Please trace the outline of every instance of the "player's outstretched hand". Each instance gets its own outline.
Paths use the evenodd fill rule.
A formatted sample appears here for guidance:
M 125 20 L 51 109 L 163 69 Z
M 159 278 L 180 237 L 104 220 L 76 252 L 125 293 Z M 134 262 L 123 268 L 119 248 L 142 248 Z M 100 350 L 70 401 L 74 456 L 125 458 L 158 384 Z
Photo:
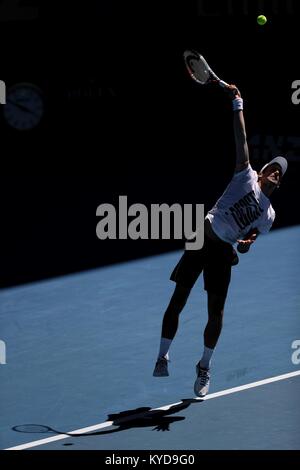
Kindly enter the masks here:
M 249 238 L 250 239 L 242 240 L 237 240 L 238 243 L 237 248 L 238 252 L 243 253 L 244 253 L 248 252 L 252 243 L 256 240 L 257 236 L 256 234 L 252 234 Z

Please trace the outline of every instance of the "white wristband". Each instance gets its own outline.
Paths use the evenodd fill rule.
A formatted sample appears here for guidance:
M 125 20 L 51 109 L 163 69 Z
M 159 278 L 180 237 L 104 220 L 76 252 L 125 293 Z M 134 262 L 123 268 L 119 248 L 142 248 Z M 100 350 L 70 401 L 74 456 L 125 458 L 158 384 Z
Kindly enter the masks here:
M 235 98 L 232 102 L 233 106 L 233 111 L 236 111 L 243 110 L 243 99 L 239 97 Z

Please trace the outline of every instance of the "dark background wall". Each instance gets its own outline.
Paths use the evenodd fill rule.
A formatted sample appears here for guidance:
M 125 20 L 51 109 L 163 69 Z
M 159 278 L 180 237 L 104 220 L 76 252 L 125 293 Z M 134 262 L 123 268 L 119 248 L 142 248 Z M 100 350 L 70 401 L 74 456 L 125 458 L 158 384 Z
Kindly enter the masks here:
M 99 204 L 109 202 L 117 206 L 119 195 L 127 195 L 129 204 L 138 203 L 203 203 L 207 211 L 222 193 L 232 174 L 235 160 L 231 104 L 220 88 L 198 86 L 188 78 L 181 56 L 185 48 L 198 49 L 222 78 L 239 86 L 244 98 L 247 129 L 252 165 L 257 170 L 275 154 L 286 155 L 290 163 L 289 172 L 273 201 L 277 216 L 274 228 L 300 223 L 299 199 L 300 141 L 299 124 L 300 106 L 292 103 L 292 83 L 300 77 L 298 42 L 300 6 L 298 1 L 219 1 L 133 2 L 59 2 L 0 2 L 1 78 L 9 87 L 22 82 L 32 83 L 42 90 L 46 110 L 40 124 L 30 131 L 18 131 L 7 124 L 0 105 L 1 157 L 1 286 L 7 286 L 184 247 L 181 241 L 101 241 L 96 238 L 96 209 Z M 260 12 L 268 16 L 268 24 L 262 28 L 257 25 L 256 17 Z

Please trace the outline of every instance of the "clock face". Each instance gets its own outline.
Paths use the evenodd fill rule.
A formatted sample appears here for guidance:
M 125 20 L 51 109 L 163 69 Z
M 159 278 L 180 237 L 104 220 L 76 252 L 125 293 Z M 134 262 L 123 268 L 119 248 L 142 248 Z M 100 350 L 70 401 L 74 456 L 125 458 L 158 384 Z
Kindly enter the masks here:
M 40 122 L 44 113 L 44 104 L 41 91 L 36 86 L 29 84 L 19 84 L 15 85 L 7 91 L 6 99 L 6 103 L 3 107 L 3 111 L 4 117 L 9 125 L 14 128 L 20 130 L 27 130 L 35 128 Z

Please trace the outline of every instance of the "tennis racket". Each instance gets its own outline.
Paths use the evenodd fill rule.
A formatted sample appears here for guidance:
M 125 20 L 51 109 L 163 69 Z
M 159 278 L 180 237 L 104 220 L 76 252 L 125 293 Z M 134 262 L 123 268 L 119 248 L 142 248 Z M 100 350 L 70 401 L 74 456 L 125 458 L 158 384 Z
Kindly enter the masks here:
M 214 72 L 208 64 L 204 57 L 196 51 L 192 50 L 186 50 L 183 55 L 186 67 L 189 74 L 192 79 L 198 83 L 202 85 L 212 83 L 216 83 L 225 88 L 229 87 L 229 84 L 219 78 Z
M 45 425 L 33 424 L 25 424 L 21 425 L 17 425 L 12 428 L 14 431 L 22 433 L 37 434 L 50 434 L 65 435 L 73 437 L 77 437 L 79 434 L 74 433 L 70 433 L 59 431 L 56 430 L 50 427 Z
M 59 433 L 48 426 L 35 424 L 26 424 L 24 425 L 18 425 L 13 427 L 12 429 L 17 432 L 24 433 L 55 433 L 59 434 Z

